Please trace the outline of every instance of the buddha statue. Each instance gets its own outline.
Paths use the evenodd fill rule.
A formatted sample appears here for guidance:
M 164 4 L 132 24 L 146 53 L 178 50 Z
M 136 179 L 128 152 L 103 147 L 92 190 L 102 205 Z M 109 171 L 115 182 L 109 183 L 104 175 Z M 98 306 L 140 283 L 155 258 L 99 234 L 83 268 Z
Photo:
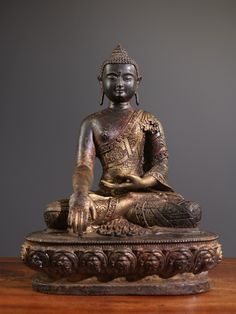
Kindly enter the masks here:
M 25 264 L 38 272 L 31 282 L 34 290 L 46 293 L 86 295 L 174 295 L 199 293 L 210 290 L 210 282 L 208 278 L 208 271 L 215 267 L 222 259 L 221 245 L 218 241 L 218 235 L 200 230 L 198 226 L 201 218 L 201 208 L 197 203 L 186 200 L 169 185 L 167 180 L 168 168 L 168 153 L 163 129 L 160 120 L 152 114 L 140 108 L 137 91 L 141 81 L 138 64 L 125 51 L 119 44 L 107 60 L 103 61 L 98 78 L 101 86 L 101 106 L 105 96 L 109 99 L 109 104 L 106 108 L 90 115 L 82 121 L 78 142 L 75 171 L 73 177 L 73 192 L 70 197 L 53 202 L 45 209 L 44 214 L 47 230 L 33 232 L 27 236 L 21 249 L 21 257 Z M 101 161 L 103 171 L 97 191 L 91 191 L 96 156 Z M 133 97 L 137 105 L 131 103 Z
M 201 208 L 197 203 L 186 200 L 167 183 L 168 165 L 168 153 L 163 128 L 159 119 L 152 114 L 138 107 L 133 108 L 131 101 L 134 96 L 137 105 L 139 105 L 137 91 L 141 81 L 141 77 L 137 63 L 129 57 L 126 51 L 119 44 L 113 51 L 110 57 L 103 62 L 98 78 L 102 90 L 101 106 L 105 95 L 110 101 L 107 108 L 92 114 L 83 120 L 80 130 L 75 171 L 73 177 L 73 193 L 70 198 L 65 199 L 49 204 L 44 213 L 46 223 L 49 229 L 66 230 L 79 236 L 92 231 L 99 231 L 105 234 L 118 234 L 122 224 L 131 226 L 139 232 L 150 230 L 154 227 L 175 228 L 197 228 L 201 218 Z M 97 191 L 91 191 L 93 180 L 95 159 L 96 157 L 101 161 L 103 172 Z M 125 230 L 132 230 L 131 227 Z M 109 232 L 112 228 L 113 233 Z

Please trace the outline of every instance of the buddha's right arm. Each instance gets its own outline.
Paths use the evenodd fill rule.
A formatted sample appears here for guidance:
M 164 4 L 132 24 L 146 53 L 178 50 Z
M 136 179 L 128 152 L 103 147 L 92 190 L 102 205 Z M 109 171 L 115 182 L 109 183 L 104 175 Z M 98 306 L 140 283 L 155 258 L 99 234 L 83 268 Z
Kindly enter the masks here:
M 93 137 L 92 123 L 89 119 L 85 119 L 81 125 L 79 137 L 78 141 L 77 158 L 75 170 L 73 177 L 73 187 L 74 193 L 79 194 L 87 194 L 91 187 L 93 180 L 93 176 L 95 159 L 96 155 L 94 142 Z

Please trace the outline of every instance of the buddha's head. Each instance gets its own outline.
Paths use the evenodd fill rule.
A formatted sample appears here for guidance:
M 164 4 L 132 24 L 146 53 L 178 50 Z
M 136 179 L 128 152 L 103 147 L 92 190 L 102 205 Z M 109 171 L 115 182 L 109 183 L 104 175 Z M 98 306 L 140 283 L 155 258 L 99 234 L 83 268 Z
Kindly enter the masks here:
M 113 51 L 109 59 L 105 60 L 102 65 L 100 72 L 100 74 L 98 78 L 100 82 L 103 95 L 105 94 L 110 101 L 116 104 L 129 102 L 136 92 L 140 81 L 141 81 L 141 75 L 140 77 L 138 66 L 136 62 L 128 56 L 127 52 L 119 45 L 113 50 Z

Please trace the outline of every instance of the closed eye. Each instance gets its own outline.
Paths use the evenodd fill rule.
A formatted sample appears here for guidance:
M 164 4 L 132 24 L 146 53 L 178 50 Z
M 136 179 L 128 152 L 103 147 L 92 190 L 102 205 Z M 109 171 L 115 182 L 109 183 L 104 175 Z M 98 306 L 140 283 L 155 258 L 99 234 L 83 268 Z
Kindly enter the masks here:
M 125 76 L 124 79 L 125 81 L 129 81 L 133 79 L 133 76 L 129 75 Z
M 107 75 L 107 79 L 108 78 L 111 80 L 116 80 L 117 78 L 117 76 L 115 75 Z

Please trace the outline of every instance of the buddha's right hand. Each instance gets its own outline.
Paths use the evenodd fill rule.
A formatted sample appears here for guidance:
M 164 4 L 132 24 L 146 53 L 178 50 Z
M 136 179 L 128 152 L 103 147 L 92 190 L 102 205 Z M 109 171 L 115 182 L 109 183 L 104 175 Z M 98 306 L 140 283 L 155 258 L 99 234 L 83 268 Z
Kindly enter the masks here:
M 96 217 L 96 213 L 94 205 L 90 197 L 86 194 L 81 194 L 75 193 L 71 195 L 70 200 L 69 206 L 68 223 L 69 230 L 74 233 L 76 233 L 80 236 L 82 236 L 83 232 L 86 231 L 89 216 L 89 212 L 94 221 Z

